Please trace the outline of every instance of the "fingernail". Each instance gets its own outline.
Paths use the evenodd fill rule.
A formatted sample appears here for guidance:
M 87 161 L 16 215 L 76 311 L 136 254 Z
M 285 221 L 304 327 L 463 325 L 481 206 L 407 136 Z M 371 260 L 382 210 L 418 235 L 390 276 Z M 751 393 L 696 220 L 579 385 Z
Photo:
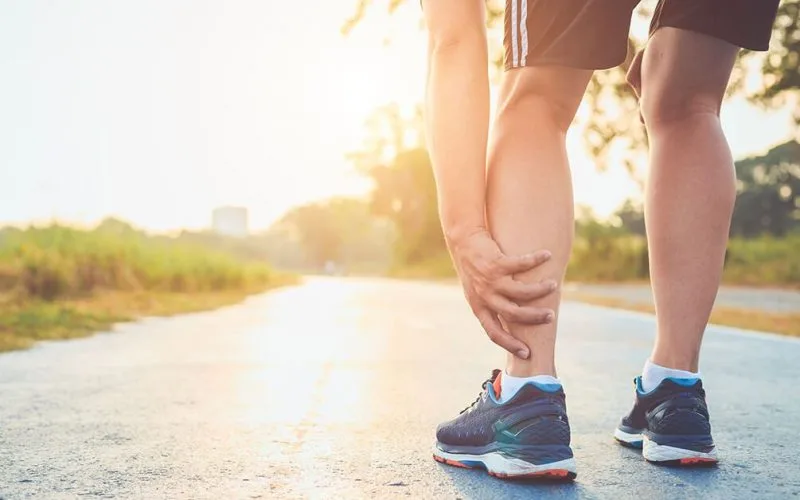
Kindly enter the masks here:
M 523 359 L 527 359 L 529 354 L 528 351 L 523 349 L 516 352 L 518 357 Z
M 557 286 L 557 283 L 554 281 L 550 281 L 548 285 L 549 289 L 552 291 L 556 290 Z
M 554 319 L 554 314 L 552 313 L 548 313 L 546 317 L 546 321 L 549 323 L 551 323 Z

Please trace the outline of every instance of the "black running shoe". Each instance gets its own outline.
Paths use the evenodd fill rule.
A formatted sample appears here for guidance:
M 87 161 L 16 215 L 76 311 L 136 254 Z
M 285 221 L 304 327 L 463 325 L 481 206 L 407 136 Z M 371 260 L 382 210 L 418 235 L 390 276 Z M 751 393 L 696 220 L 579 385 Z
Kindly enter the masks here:
M 483 383 L 483 390 L 474 403 L 464 410 L 454 419 L 439 425 L 433 455 L 436 461 L 459 467 L 486 469 L 490 475 L 503 478 L 572 479 L 576 477 L 576 466 L 570 446 L 570 428 L 566 413 L 565 395 L 560 385 L 542 385 L 531 383 L 525 385 L 508 401 L 502 404 L 497 401 L 500 391 L 500 370 L 494 370 L 491 378 Z
M 643 391 L 640 376 L 633 380 L 636 387 L 636 400 L 630 413 L 622 419 L 614 434 L 615 439 L 622 444 L 630 447 L 641 448 L 645 459 L 651 462 L 681 465 L 711 465 L 718 461 L 715 447 L 711 434 L 708 409 L 705 400 L 705 392 L 699 379 L 689 379 L 667 378 L 656 388 L 647 394 Z

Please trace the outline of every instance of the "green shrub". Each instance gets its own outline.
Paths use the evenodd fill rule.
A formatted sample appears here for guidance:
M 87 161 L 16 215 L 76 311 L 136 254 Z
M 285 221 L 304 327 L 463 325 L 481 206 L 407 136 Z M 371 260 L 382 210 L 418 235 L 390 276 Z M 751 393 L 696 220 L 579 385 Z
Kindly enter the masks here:
M 89 231 L 53 225 L 47 227 L 3 232 L 0 238 L 0 292 L 16 291 L 29 297 L 50 301 L 59 298 L 90 294 L 98 290 L 118 290 L 127 291 L 150 290 L 180 292 L 220 291 L 267 284 L 272 276 L 268 267 L 263 263 L 243 262 L 222 252 L 210 250 L 198 244 L 179 243 L 166 238 L 151 238 L 136 232 L 115 232 L 99 229 Z
M 783 238 L 776 238 L 768 235 L 752 239 L 735 238 L 731 240 L 728 249 L 723 279 L 726 283 L 746 285 L 774 285 L 800 287 L 800 235 L 796 233 Z
M 648 258 L 646 241 L 643 237 L 630 235 L 595 235 L 591 237 L 577 237 L 574 242 L 573 249 L 567 272 L 567 279 L 573 281 L 602 281 L 607 282 L 644 280 L 649 276 L 648 267 Z
M 644 237 L 613 230 L 579 234 L 575 239 L 566 277 L 569 281 L 602 282 L 644 281 L 649 278 L 647 242 Z M 800 287 L 800 233 L 781 238 L 767 236 L 751 239 L 734 238 L 729 242 L 722 282 L 731 285 Z M 423 262 L 396 266 L 392 273 L 396 276 L 416 278 L 435 278 L 455 276 L 448 254 L 441 251 Z

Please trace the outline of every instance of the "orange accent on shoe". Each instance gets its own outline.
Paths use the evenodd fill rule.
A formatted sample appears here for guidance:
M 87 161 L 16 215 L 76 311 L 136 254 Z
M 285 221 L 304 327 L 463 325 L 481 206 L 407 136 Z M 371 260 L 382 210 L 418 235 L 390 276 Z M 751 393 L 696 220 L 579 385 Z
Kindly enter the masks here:
M 493 383 L 494 393 L 495 391 L 495 396 L 498 400 L 500 398 L 502 387 L 501 379 L 502 375 L 502 372 L 500 372 L 495 379 Z
M 464 468 L 473 468 L 460 462 L 433 455 L 434 460 L 438 462 L 457 467 Z
M 679 463 L 683 465 L 704 464 L 715 463 L 718 461 L 712 458 L 698 457 L 689 457 L 687 458 L 680 459 Z
M 544 471 L 526 474 L 514 475 L 510 475 L 505 473 L 489 472 L 490 475 L 501 479 L 568 479 L 574 477 L 574 474 L 569 471 L 562 469 L 553 469 Z

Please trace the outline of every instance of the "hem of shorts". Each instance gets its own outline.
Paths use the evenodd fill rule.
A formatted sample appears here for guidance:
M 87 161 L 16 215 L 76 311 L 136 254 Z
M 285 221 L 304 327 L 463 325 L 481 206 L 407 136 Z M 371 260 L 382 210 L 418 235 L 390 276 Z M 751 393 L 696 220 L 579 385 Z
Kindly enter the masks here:
M 669 27 L 700 34 L 723 41 L 740 48 L 741 49 L 759 52 L 765 52 L 769 50 L 769 41 L 765 44 L 760 45 L 752 44 L 744 44 L 740 41 L 731 39 L 732 38 L 704 31 L 700 29 L 677 25 L 663 22 L 659 22 L 657 26 L 652 30 L 650 32 L 648 36 L 648 42 L 652 37 L 661 27 Z
M 550 66 L 560 66 L 574 69 L 595 71 L 613 69 L 623 64 L 625 60 L 625 56 L 617 62 L 612 64 L 587 64 L 575 63 L 568 60 L 547 58 L 543 59 L 528 59 L 524 65 L 520 64 L 516 66 L 509 62 L 504 63 L 504 70 L 508 71 L 525 67 Z

